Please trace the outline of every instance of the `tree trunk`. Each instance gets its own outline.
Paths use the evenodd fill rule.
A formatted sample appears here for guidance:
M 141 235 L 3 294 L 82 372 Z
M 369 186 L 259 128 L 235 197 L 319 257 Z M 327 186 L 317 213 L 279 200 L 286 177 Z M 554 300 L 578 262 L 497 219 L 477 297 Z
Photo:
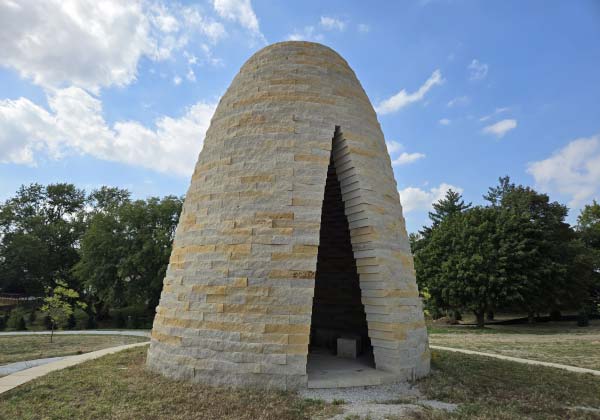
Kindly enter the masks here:
M 486 311 L 483 310 L 475 312 L 477 323 L 477 327 L 479 328 L 483 328 L 485 324 L 485 312 Z
M 489 321 L 493 321 L 494 319 L 494 312 L 490 310 L 490 311 L 487 312 L 487 320 Z
M 54 326 L 54 322 L 52 322 L 51 325 L 51 332 L 50 343 L 54 342 L 53 341 L 53 334 Z
M 534 311 L 529 311 L 528 314 L 528 323 L 530 324 L 534 324 L 536 321 L 535 315 Z

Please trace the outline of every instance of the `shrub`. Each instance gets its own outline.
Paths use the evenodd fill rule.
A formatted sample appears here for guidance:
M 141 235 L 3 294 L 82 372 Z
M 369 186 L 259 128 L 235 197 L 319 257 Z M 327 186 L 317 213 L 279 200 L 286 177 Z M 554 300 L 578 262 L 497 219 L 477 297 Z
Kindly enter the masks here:
M 135 305 L 111 310 L 111 316 L 113 324 L 116 328 L 129 328 L 127 329 L 145 328 L 152 323 L 153 316 L 149 314 L 144 305 Z
M 127 317 L 127 323 L 126 327 L 129 329 L 135 329 L 139 328 L 139 321 L 137 316 L 131 316 L 131 315 Z
M 76 327 L 76 319 L 73 313 L 69 317 L 68 321 L 68 325 L 67 328 L 71 330 L 75 329 Z
M 553 321 L 561 321 L 562 317 L 561 311 L 557 309 L 555 309 L 550 312 L 550 319 Z
M 95 329 L 98 327 L 95 316 L 93 314 L 89 314 L 86 325 L 86 329 Z
M 13 309 L 10 314 L 6 325 L 8 329 L 17 330 L 17 331 L 26 330 L 26 324 L 25 320 L 26 312 L 22 308 L 18 308 Z
M 74 311 L 73 316 L 74 324 L 74 328 L 80 330 L 86 329 L 88 325 L 89 317 L 88 313 L 84 310 L 80 308 L 76 308 Z
M 124 328 L 126 325 L 126 321 L 124 315 L 122 311 L 118 311 L 116 314 L 115 319 L 115 326 L 118 328 Z
M 578 312 L 577 321 L 577 325 L 580 327 L 585 327 L 589 326 L 589 316 L 586 310 L 583 309 Z
M 33 326 L 36 320 L 36 311 L 32 309 L 28 316 L 28 324 Z

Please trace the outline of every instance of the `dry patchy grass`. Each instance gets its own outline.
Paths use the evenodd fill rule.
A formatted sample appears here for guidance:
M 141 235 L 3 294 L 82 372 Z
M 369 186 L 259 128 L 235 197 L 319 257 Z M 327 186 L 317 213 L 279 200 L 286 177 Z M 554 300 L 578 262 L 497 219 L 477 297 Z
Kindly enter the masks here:
M 582 328 L 562 323 L 549 323 L 532 326 L 527 325 L 519 326 L 493 326 L 478 330 L 473 328 L 459 327 L 453 327 L 430 329 L 430 344 L 436 345 L 466 349 L 548 362 L 552 362 L 581 367 L 600 370 L 600 321 L 595 320 L 590 327 Z
M 52 373 L 0 396 L 0 418 L 33 420 L 42 419 L 213 419 L 272 420 L 328 418 L 343 411 L 343 403 L 329 404 L 320 401 L 301 399 L 295 393 L 244 389 L 215 388 L 198 384 L 174 381 L 146 371 L 144 367 L 146 348 L 137 348 L 101 358 L 69 369 Z M 425 398 L 460 404 L 458 410 L 452 413 L 429 409 L 407 414 L 410 418 L 426 420 L 455 419 L 506 420 L 511 419 L 600 419 L 600 378 L 553 369 L 481 357 L 438 351 L 433 351 L 433 373 L 416 384 Z M 586 407 L 599 410 L 598 412 L 579 410 L 574 407 Z
M 147 347 L 128 350 L 47 375 L 0 396 L 0 418 L 29 420 L 36 419 L 143 419 L 147 420 L 158 419 L 245 419 L 252 420 L 311 419 L 338 412 L 340 408 L 318 401 L 301 399 L 292 393 L 243 389 L 239 390 L 212 387 L 171 380 L 144 370 Z
M 527 365 L 479 356 L 466 355 L 440 351 L 434 351 L 432 361 L 433 370 L 431 375 L 417 383 L 421 391 L 428 398 L 459 404 L 459 409 L 452 414 L 429 410 L 417 417 L 425 419 L 496 419 L 500 420 L 525 419 L 555 420 L 562 419 L 600 419 L 600 378 L 587 374 L 579 374 L 563 371 L 558 369 Z M 574 409 L 574 407 L 586 407 L 599 410 L 596 412 Z
M 51 344 L 49 335 L 13 335 L 9 336 L 0 336 L 0 365 L 14 362 L 44 358 L 71 355 L 89 352 L 116 346 L 135 343 L 148 340 L 147 338 L 141 337 L 110 335 L 55 335 Z

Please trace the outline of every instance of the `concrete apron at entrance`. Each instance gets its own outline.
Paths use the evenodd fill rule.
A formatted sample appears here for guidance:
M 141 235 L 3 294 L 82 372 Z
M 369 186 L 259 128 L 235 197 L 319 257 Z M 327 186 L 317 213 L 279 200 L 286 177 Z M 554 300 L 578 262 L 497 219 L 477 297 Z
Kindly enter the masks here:
M 365 361 L 360 358 L 356 359 L 342 358 L 328 354 L 309 354 L 307 369 L 309 389 L 328 388 L 342 388 L 364 386 L 373 386 L 396 382 L 397 380 L 393 374 L 376 369 L 372 367 Z
M 80 363 L 131 348 L 148 345 L 150 342 L 144 342 L 108 348 L 84 354 L 65 357 L 61 360 L 23 370 L 4 377 L 0 378 L 0 395 L 11 389 L 52 372 L 76 365 Z

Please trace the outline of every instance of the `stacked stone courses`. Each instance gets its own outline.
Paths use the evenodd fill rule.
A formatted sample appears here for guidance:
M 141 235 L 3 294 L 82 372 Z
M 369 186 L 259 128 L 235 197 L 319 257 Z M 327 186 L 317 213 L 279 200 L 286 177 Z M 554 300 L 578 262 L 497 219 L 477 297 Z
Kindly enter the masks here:
M 415 280 L 413 262 L 391 163 L 375 112 L 357 78 L 344 59 L 326 46 L 305 42 L 283 42 L 266 47 L 250 58 L 242 67 L 216 109 L 187 192 L 153 328 L 147 364 L 150 369 L 170 377 L 215 385 L 258 386 L 263 388 L 296 389 L 307 386 L 307 360 L 324 190 L 331 156 L 340 183 L 368 326 L 376 368 L 392 373 L 399 380 L 420 377 L 428 373 L 430 357 L 422 309 Z

